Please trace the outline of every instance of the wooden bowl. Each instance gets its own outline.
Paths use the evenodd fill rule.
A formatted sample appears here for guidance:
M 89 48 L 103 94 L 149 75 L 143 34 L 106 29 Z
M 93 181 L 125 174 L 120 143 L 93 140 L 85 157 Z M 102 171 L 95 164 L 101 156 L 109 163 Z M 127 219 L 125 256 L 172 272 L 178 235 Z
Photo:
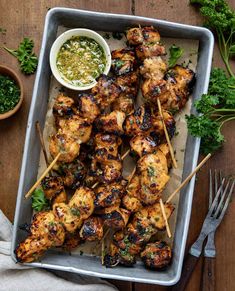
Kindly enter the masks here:
M 23 86 L 22 82 L 17 74 L 11 69 L 5 66 L 0 65 L 0 75 L 6 75 L 12 78 L 16 83 L 20 89 L 20 97 L 19 101 L 14 108 L 2 114 L 0 114 L 0 120 L 6 119 L 7 118 L 11 116 L 17 112 L 21 105 L 23 100 Z

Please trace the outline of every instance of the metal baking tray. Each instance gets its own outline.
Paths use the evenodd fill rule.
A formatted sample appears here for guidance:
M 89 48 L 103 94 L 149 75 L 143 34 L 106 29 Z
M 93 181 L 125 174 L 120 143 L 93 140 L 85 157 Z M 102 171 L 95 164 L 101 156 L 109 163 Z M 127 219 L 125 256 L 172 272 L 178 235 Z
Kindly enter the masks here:
M 64 26 L 70 28 L 83 27 L 99 31 L 123 31 L 129 27 L 135 25 L 152 25 L 158 28 L 161 35 L 167 37 L 194 39 L 199 40 L 199 50 L 197 68 L 197 77 L 193 95 L 195 99 L 207 92 L 212 59 L 214 41 L 212 33 L 208 30 L 204 28 L 169 22 L 155 19 L 136 16 L 103 13 L 64 8 L 53 8 L 46 15 L 43 37 L 37 72 L 34 87 L 27 128 L 18 192 L 14 223 L 12 249 L 12 258 L 16 261 L 14 250 L 20 241 L 24 239 L 26 234 L 18 227 L 26 222 L 30 222 L 32 215 L 31 200 L 24 200 L 24 195 L 36 180 L 39 162 L 40 150 L 40 145 L 35 128 L 35 123 L 38 119 L 42 125 L 44 124 L 47 110 L 48 95 L 51 76 L 51 72 L 49 64 L 49 55 L 51 46 L 56 38 L 58 26 Z M 53 250 L 48 252 L 46 256 L 40 262 L 36 262 L 29 264 L 32 266 L 66 271 L 105 278 L 164 285 L 174 285 L 180 278 L 186 242 L 190 220 L 195 178 L 193 178 L 189 184 L 181 192 L 178 209 L 177 219 L 173 247 L 173 260 L 171 266 L 164 271 L 158 272 L 145 269 L 141 263 L 137 263 L 133 268 L 128 268 L 120 266 L 108 269 L 100 264 L 100 258 L 86 255 L 81 256 L 77 255 L 71 256 L 68 254 Z M 189 136 L 187 140 L 187 144 L 185 154 L 183 178 L 187 176 L 196 166 L 198 158 L 200 144 L 200 140 Z

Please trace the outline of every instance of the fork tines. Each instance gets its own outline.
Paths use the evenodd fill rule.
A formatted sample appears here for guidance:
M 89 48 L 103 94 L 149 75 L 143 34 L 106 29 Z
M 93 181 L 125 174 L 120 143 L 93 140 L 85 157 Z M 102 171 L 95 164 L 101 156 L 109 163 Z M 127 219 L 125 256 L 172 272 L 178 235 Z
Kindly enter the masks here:
M 227 179 L 225 189 L 224 186 L 226 178 L 222 178 L 221 170 L 219 173 L 219 189 L 218 186 L 218 180 L 217 176 L 218 176 L 216 171 L 215 169 L 214 178 L 214 187 L 216 195 L 213 201 L 212 197 L 213 193 L 212 178 L 212 173 L 210 169 L 210 189 L 209 194 L 210 192 L 209 201 L 210 208 L 208 214 L 212 217 L 218 219 L 222 219 L 228 206 L 234 187 L 235 181 L 232 179 Z

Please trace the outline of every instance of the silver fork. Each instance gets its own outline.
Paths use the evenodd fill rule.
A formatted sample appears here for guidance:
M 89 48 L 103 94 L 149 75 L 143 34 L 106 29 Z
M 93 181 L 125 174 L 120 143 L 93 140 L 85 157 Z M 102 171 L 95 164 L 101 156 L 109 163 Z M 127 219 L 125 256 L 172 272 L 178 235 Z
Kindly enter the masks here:
M 180 290 L 181 291 L 185 290 L 185 289 L 193 271 L 200 256 L 202 252 L 203 243 L 206 237 L 212 232 L 208 245 L 213 247 L 212 245 L 214 241 L 213 237 L 216 230 L 223 218 L 228 207 L 229 203 L 233 190 L 235 181 L 228 180 L 226 184 L 225 189 L 224 187 L 225 179 L 223 178 L 220 186 L 218 189 L 218 183 L 216 179 L 215 188 L 216 194 L 205 219 L 200 233 L 197 239 L 194 244 L 190 247 L 189 253 L 185 260 L 182 272 L 181 279 L 174 287 L 173 285 L 172 291 Z M 210 289 L 206 289 L 203 287 L 205 291 L 212 290 Z M 214 249 L 214 256 L 215 254 L 215 247 Z M 212 182 L 209 183 L 212 185 Z M 208 275 L 211 276 L 211 274 Z

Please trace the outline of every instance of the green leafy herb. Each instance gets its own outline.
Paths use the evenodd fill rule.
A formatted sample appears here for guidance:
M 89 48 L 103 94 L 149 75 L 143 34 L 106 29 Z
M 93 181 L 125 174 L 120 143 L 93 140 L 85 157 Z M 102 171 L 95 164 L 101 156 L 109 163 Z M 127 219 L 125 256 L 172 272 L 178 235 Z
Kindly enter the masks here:
M 151 177 L 155 175 L 154 167 L 150 166 L 147 168 L 147 170 L 148 176 Z
M 34 191 L 32 195 L 32 208 L 36 211 L 40 211 L 49 209 L 49 203 L 48 199 L 46 199 L 45 195 L 42 189 L 39 188 Z
M 202 115 L 196 116 L 197 115 L 186 116 L 187 120 L 189 132 L 194 136 L 201 137 L 201 149 L 204 154 L 211 153 L 215 151 L 220 148 L 225 140 L 221 132 L 222 126 L 227 122 L 231 120 L 235 119 L 235 79 L 232 77 L 227 77 L 223 69 L 216 68 L 212 70 L 209 86 L 208 94 L 202 95 L 200 100 L 195 103 L 196 109 Z
M 193 4 L 199 4 L 201 13 L 206 19 L 205 25 L 214 31 L 217 35 L 220 52 L 225 65 L 228 72 L 234 79 L 235 76 L 231 68 L 229 61 L 235 54 L 235 41 L 234 37 L 235 31 L 235 13 L 225 0 L 191 0 L 190 3 Z
M 20 97 L 20 90 L 15 81 L 8 76 L 4 75 L 0 75 L 0 114 L 4 113 L 14 108 L 19 101 Z
M 27 39 L 29 38 L 24 38 L 22 42 L 20 44 L 18 48 L 18 49 L 15 50 L 4 47 L 4 49 L 17 58 L 20 64 L 21 71 L 25 74 L 31 74 L 35 72 L 37 67 L 38 61 L 38 59 L 34 52 L 33 53 L 34 44 L 33 40 Z
M 169 67 L 170 68 L 176 65 L 176 64 L 178 60 L 182 55 L 184 51 L 183 50 L 182 48 L 175 46 L 177 45 L 172 45 L 169 49 L 170 55 L 168 63 Z
M 79 217 L 80 216 L 80 212 L 78 208 L 76 207 L 72 207 L 70 210 L 72 214 Z

